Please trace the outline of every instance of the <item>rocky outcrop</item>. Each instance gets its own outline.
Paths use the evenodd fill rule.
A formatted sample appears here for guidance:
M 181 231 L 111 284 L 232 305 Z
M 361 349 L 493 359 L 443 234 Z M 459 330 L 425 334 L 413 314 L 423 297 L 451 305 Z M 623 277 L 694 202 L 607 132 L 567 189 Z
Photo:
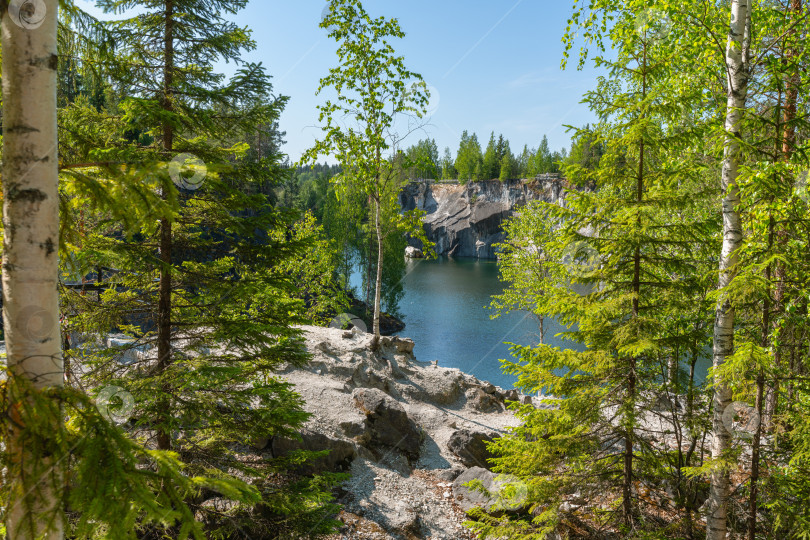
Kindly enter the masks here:
M 525 398 L 520 394 L 502 389 L 457 370 L 415 360 L 413 340 L 394 336 L 382 337 L 378 351 L 371 350 L 371 334 L 337 328 L 305 327 L 306 346 L 313 357 L 307 367 L 286 366 L 281 375 L 300 392 L 311 415 L 300 440 L 276 439 L 270 442 L 269 449 L 275 456 L 288 454 L 296 450 L 333 450 L 299 473 L 346 469 L 352 475 L 341 487 L 339 502 L 343 509 L 339 517 L 346 525 L 342 537 L 364 539 L 377 538 L 455 540 L 470 539 L 474 537 L 461 523 L 467 518 L 458 498 L 467 488 L 451 484 L 472 464 L 486 463 L 484 439 L 502 434 L 519 421 L 504 405 L 507 396 Z
M 412 183 L 405 187 L 400 195 L 400 204 L 404 210 L 420 209 L 426 212 L 423 223 L 427 238 L 435 244 L 435 252 L 439 255 L 488 259 L 497 258 L 494 245 L 504 240 L 503 223 L 521 206 L 532 200 L 558 201 L 562 197 L 564 181 L 556 178 L 543 178 L 535 180 L 511 180 L 503 182 L 496 180 L 458 184 Z M 411 245 L 420 249 L 423 245 L 418 239 L 411 239 Z
M 357 454 L 355 446 L 351 442 L 308 430 L 303 430 L 300 435 L 301 439 L 295 439 L 280 437 L 275 437 L 270 444 L 270 450 L 274 457 L 283 457 L 297 451 L 319 452 L 324 451 L 330 451 L 326 455 L 312 459 L 297 467 L 296 471 L 300 474 L 316 474 L 326 471 L 338 471 L 347 469 Z

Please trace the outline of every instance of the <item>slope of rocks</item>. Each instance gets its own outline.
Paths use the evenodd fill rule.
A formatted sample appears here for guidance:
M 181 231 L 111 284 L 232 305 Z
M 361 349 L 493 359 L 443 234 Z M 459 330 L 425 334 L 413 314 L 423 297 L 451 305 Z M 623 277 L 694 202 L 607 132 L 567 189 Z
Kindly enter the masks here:
M 472 537 L 462 526 L 464 511 L 479 494 L 472 494 L 460 484 L 452 484 L 460 474 L 483 476 L 491 484 L 493 478 L 484 441 L 497 437 L 518 421 L 504 404 L 511 399 L 527 402 L 532 398 L 498 388 L 457 370 L 420 362 L 413 357 L 413 341 L 396 337 L 384 337 L 378 353 L 371 352 L 371 334 L 318 327 L 305 327 L 307 347 L 314 358 L 307 368 L 289 368 L 281 375 L 294 385 L 306 401 L 306 409 L 313 414 L 300 441 L 271 441 L 275 454 L 299 448 L 312 450 L 333 449 L 323 462 L 315 463 L 310 470 L 347 470 L 352 477 L 344 483 L 339 501 L 344 509 L 340 517 L 345 524 L 343 532 L 334 538 L 459 539 Z

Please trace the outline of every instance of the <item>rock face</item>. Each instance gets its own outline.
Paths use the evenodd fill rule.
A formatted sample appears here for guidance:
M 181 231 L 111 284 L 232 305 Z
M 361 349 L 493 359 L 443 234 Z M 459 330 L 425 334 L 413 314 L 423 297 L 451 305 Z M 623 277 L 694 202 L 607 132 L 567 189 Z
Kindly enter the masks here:
M 423 220 L 423 226 L 430 241 L 435 243 L 435 251 L 439 255 L 493 259 L 497 257 L 493 245 L 504 240 L 503 222 L 529 200 L 557 201 L 562 197 L 564 181 L 556 178 L 541 178 L 533 181 L 520 180 L 471 182 L 464 185 L 456 184 L 445 185 L 441 184 L 413 183 L 405 187 L 400 195 L 400 204 L 404 210 L 420 209 L 428 213 Z M 420 241 L 412 238 L 411 245 L 419 249 L 423 247 Z

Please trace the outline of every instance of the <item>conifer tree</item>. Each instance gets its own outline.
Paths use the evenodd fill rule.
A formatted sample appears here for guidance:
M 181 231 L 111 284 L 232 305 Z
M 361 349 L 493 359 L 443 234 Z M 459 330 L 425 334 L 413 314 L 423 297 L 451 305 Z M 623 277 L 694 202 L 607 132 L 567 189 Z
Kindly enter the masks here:
M 101 412 L 102 404 L 89 398 L 83 390 L 63 387 L 63 356 L 56 285 L 58 276 L 57 256 L 63 245 L 65 227 L 58 226 L 57 161 L 56 128 L 59 66 L 55 47 L 65 42 L 57 32 L 57 2 L 43 2 L 3 10 L 4 80 L 13 86 L 4 87 L 4 175 L 5 201 L 4 238 L 4 315 L 9 371 L 0 384 L 0 409 L 11 412 L 0 419 L 3 452 L 0 460 L 6 481 L 0 491 L 0 505 L 4 510 L 5 526 L 0 526 L 2 535 L 20 539 L 101 537 L 135 538 L 135 522 L 171 525 L 182 522 L 177 538 L 203 537 L 183 499 L 208 484 L 206 478 L 184 475 L 176 456 L 163 452 L 150 451 L 130 439 Z M 67 21 L 59 21 L 59 33 L 66 34 L 69 18 L 84 25 L 92 20 L 66 1 L 63 6 Z M 18 235 L 35 239 L 35 252 L 44 258 L 29 268 L 32 259 Z M 18 54 L 23 50 L 40 58 L 50 55 L 52 62 L 36 62 Z M 21 351 L 27 350 L 24 370 L 17 363 Z M 19 197 L 20 192 L 36 195 L 36 205 L 31 208 L 31 197 Z M 68 79 L 79 72 L 71 67 Z M 35 372 L 44 365 L 48 368 L 42 373 Z M 21 166 L 27 170 L 18 177 Z M 37 241 L 43 234 L 51 237 Z
M 536 156 L 536 174 L 543 174 L 552 172 L 552 157 L 548 142 L 547 137 L 545 134 L 537 150 Z
M 456 156 L 455 165 L 459 180 L 463 183 L 472 180 L 481 180 L 481 174 L 482 158 L 480 145 L 476 133 L 469 136 L 466 129 L 462 134 L 458 152 Z
M 93 206 L 98 212 L 74 248 L 81 275 L 98 267 L 109 269 L 96 301 L 80 295 L 69 295 L 72 327 L 103 342 L 113 328 L 129 337 L 122 346 L 76 350 L 72 360 L 81 368 L 81 383 L 92 386 L 114 385 L 133 395 L 131 433 L 158 449 L 178 452 L 187 474 L 215 479 L 190 493 L 185 500 L 212 534 L 289 535 L 298 529 L 315 535 L 333 529 L 325 481 L 317 477 L 296 481 L 286 476 L 289 463 L 263 451 L 268 440 L 277 436 L 294 437 L 307 417 L 300 397 L 274 374 L 282 365 L 300 365 L 307 360 L 300 334 L 292 325 L 307 321 L 305 301 L 295 298 L 298 276 L 288 267 L 318 240 L 312 231 L 291 228 L 291 216 L 272 208 L 263 192 L 267 184 L 279 184 L 284 177 L 279 150 L 256 148 L 252 157 L 247 142 L 263 126 L 274 126 L 287 98 L 272 98 L 269 78 L 260 65 L 241 63 L 240 54 L 253 46 L 249 31 L 224 18 L 244 7 L 245 1 L 170 0 L 146 2 L 103 0 L 99 5 L 116 14 L 138 6 L 139 13 L 109 25 L 119 48 L 105 63 L 106 73 L 121 91 L 118 108 L 109 116 L 78 106 L 68 111 L 75 122 L 65 143 L 82 155 L 85 166 L 71 169 L 72 209 L 77 214 Z M 105 214 L 120 212 L 120 204 L 110 198 L 92 199 L 87 184 L 114 186 L 127 181 L 126 173 L 148 179 L 153 192 L 149 204 L 127 209 L 135 219 L 122 225 L 105 220 Z M 209 67 L 219 59 L 236 61 L 240 67 L 229 81 Z M 142 534 L 167 534 L 164 523 L 142 523 Z M 221 513 L 211 499 L 229 500 L 229 511 Z M 96 125 L 80 121 L 92 117 Z
M 457 172 L 454 166 L 454 161 L 449 147 L 444 148 L 444 154 L 442 160 L 442 174 L 441 178 L 444 180 L 454 179 L 457 178 Z
M 481 168 L 484 180 L 491 180 L 499 177 L 501 165 L 501 157 L 499 156 L 498 145 L 493 132 L 492 132 L 488 143 L 483 155 L 483 160 Z
M 617 60 L 598 57 L 613 73 L 584 99 L 603 120 L 590 131 L 577 133 L 605 149 L 598 164 L 574 163 L 565 168 L 566 179 L 579 188 L 566 194 L 565 204 L 534 203 L 523 209 L 508 227 L 508 242 L 503 246 L 502 269 L 511 286 L 494 304 L 501 309 L 529 309 L 541 320 L 552 317 L 570 329 L 563 334 L 582 348 L 569 350 L 544 344 L 513 348 L 517 361 L 504 364 L 525 392 L 557 396 L 546 401 L 548 409 L 514 405 L 524 424 L 493 445 L 503 457 L 495 459 L 495 470 L 515 476 L 527 492 L 527 516 L 497 518 L 477 513 L 474 528 L 485 536 L 522 538 L 585 522 L 603 522 L 628 535 L 633 531 L 643 534 L 651 509 L 639 493 L 658 491 L 664 480 L 678 492 L 676 503 L 681 518 L 676 526 L 693 534 L 699 482 L 685 477 L 682 467 L 702 464 L 696 448 L 704 433 L 698 413 L 701 396 L 696 388 L 694 365 L 708 342 L 710 326 L 689 323 L 706 319 L 712 305 L 706 297 L 713 284 L 706 278 L 718 224 L 707 205 L 713 194 L 700 167 L 682 153 L 704 136 L 699 126 L 679 125 L 668 105 L 675 97 L 666 63 L 658 61 L 667 51 L 634 23 L 642 5 L 614 13 Z M 561 507 L 567 493 L 577 489 L 586 500 L 600 500 L 604 510 L 581 508 L 569 516 Z M 677 434 L 675 448 L 654 441 Z M 687 414 L 683 416 L 675 402 L 687 402 Z M 658 417 L 663 424 L 651 428 L 649 417 Z M 690 371 L 683 384 L 682 367 Z M 677 99 L 695 99 L 679 93 Z
M 503 182 L 511 178 L 513 175 L 512 159 L 510 155 L 504 155 L 501 161 L 500 169 L 499 174 L 499 180 Z
M 526 177 L 529 173 L 529 169 L 532 161 L 532 155 L 531 151 L 528 147 L 528 145 L 524 145 L 524 147 L 517 159 L 516 168 L 516 172 L 518 177 L 522 178 Z

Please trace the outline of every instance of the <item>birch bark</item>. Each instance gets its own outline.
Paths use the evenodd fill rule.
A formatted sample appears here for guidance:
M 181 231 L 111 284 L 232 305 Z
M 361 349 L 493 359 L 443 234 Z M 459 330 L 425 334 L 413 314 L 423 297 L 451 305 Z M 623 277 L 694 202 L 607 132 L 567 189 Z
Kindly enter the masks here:
M 740 215 L 738 211 L 740 196 L 737 181 L 740 158 L 740 127 L 746 102 L 748 82 L 747 35 L 750 19 L 749 0 L 731 0 L 731 17 L 726 51 L 727 85 L 727 109 L 725 123 L 724 159 L 722 169 L 722 188 L 725 195 L 722 203 L 723 225 L 723 241 L 719 267 L 719 286 L 721 290 L 728 286 L 736 274 L 739 260 L 738 251 L 743 239 Z M 727 532 L 727 504 L 729 496 L 729 469 L 719 465 L 712 471 L 707 520 L 707 540 L 725 540 Z M 718 302 L 714 327 L 713 365 L 716 371 L 734 351 L 734 331 L 735 311 L 728 298 L 721 298 Z M 723 421 L 723 413 L 731 401 L 731 390 L 724 381 L 716 379 L 714 389 L 712 451 L 713 460 L 725 459 L 731 444 L 731 436 Z
M 45 0 L 38 2 L 12 3 L 2 14 L 3 163 L 2 168 L 4 230 L 2 284 L 8 373 L 11 378 L 27 378 L 35 390 L 63 386 L 63 363 L 60 334 L 58 295 L 58 260 L 59 226 L 56 92 L 57 76 L 57 0 Z M 16 540 L 40 539 L 57 540 L 64 538 L 61 498 L 63 474 L 59 465 L 45 455 L 32 455 L 21 439 L 26 426 L 21 423 L 23 409 L 32 403 L 23 396 L 11 396 L 10 423 L 6 451 L 12 464 L 5 473 L 11 499 L 6 516 L 7 536 Z

